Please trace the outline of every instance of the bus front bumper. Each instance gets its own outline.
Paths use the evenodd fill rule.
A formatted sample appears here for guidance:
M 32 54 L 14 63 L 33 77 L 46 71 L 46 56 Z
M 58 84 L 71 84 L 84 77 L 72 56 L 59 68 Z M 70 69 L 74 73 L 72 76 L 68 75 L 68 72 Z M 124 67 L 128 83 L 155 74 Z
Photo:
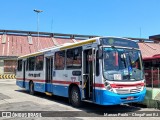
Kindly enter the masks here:
M 143 89 L 144 90 L 138 93 L 130 94 L 120 94 L 122 95 L 118 94 L 105 90 L 96 90 L 96 97 L 97 95 L 96 100 L 96 104 L 105 105 L 114 105 L 126 103 L 141 102 L 143 101 L 146 93 L 146 89 L 147 88 Z

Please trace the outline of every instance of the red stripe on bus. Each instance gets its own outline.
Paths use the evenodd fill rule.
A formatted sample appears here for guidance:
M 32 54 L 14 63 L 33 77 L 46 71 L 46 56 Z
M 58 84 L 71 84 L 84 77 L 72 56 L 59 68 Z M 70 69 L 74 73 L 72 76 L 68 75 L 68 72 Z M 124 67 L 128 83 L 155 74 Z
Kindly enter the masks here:
M 106 86 L 103 84 L 96 83 L 95 82 L 94 87 L 98 87 L 103 88 Z
M 35 82 L 45 82 L 45 80 L 35 79 L 25 79 L 26 81 L 30 81 L 31 80 Z
M 64 81 L 54 80 L 51 82 L 54 83 L 65 84 L 69 84 L 74 83 L 78 85 L 80 85 L 80 83 L 78 82 Z
M 69 84 L 74 83 L 78 85 L 81 84 L 79 82 L 75 82 L 67 81 L 53 80 L 52 79 L 52 83 L 66 84 Z M 26 79 L 24 80 L 28 81 L 32 80 L 34 82 L 46 82 L 46 80 L 34 79 Z M 17 78 L 17 80 L 22 80 L 23 82 L 23 78 Z
M 129 87 L 142 86 L 144 86 L 144 83 L 139 83 L 135 84 L 110 84 L 111 87 L 114 88 Z
M 79 85 L 80 85 L 80 82 L 64 81 L 56 80 L 52 80 L 52 83 L 64 84 L 68 84 L 68 85 L 73 83 Z M 32 80 L 34 82 L 46 82 L 46 80 L 32 79 L 26 79 L 26 81 L 28 81 Z M 93 84 L 96 85 L 93 87 L 98 87 L 103 88 L 106 86 L 103 84 L 97 83 Z M 22 80 L 23 82 L 23 78 L 17 78 L 17 80 Z

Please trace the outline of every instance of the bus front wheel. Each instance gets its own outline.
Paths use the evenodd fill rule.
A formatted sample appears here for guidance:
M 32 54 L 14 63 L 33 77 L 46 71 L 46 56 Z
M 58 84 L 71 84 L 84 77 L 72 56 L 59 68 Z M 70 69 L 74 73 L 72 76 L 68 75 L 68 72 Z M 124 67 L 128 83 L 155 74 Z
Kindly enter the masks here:
M 73 86 L 71 90 L 70 97 L 70 101 L 72 105 L 72 106 L 76 107 L 80 107 L 82 103 L 81 100 L 80 96 L 80 92 L 78 88 L 79 87 Z
M 29 93 L 32 95 L 34 95 L 35 91 L 34 90 L 34 85 L 32 81 L 31 81 L 29 85 Z

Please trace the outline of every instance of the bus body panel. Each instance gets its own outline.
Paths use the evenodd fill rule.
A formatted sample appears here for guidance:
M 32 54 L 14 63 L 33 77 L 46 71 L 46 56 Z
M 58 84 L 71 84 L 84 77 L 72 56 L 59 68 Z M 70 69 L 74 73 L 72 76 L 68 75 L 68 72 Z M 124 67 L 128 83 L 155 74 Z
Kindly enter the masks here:
M 46 83 L 45 86 L 47 92 L 49 92 L 53 93 L 53 84 L 51 83 Z
M 16 74 L 16 84 L 21 87 L 24 88 L 25 88 L 25 81 L 22 79 L 24 79 L 23 76 L 23 70 L 21 71 L 17 71 Z
M 64 97 L 68 97 L 68 86 L 62 85 L 53 85 L 53 94 L 56 95 Z
M 25 88 L 24 84 L 27 84 L 23 82 L 25 81 L 21 80 L 16 80 L 16 85 L 22 88 Z
M 69 70 L 54 70 L 53 81 L 52 79 L 53 87 L 53 94 L 56 95 L 66 97 L 68 97 L 68 91 L 69 85 L 73 83 L 74 84 L 80 85 L 79 84 L 79 80 L 81 80 L 81 77 L 79 76 L 73 76 L 72 72 L 75 71 L 80 71 L 79 69 L 71 70 L 67 69 Z
M 35 85 L 34 89 L 35 91 L 40 92 L 45 92 L 46 91 L 45 88 L 46 88 L 45 83 L 40 83 L 34 82 L 34 87 Z
M 29 81 L 26 81 L 25 84 L 25 89 L 28 90 L 29 90 Z
M 25 87 L 28 91 L 29 89 L 29 82 L 31 82 L 32 81 L 34 85 L 34 90 L 38 92 L 45 92 L 46 91 L 45 88 L 46 90 L 45 86 L 44 71 L 26 71 L 26 76 L 25 80 L 26 78 L 25 82 L 26 80 L 25 84 L 26 83 Z

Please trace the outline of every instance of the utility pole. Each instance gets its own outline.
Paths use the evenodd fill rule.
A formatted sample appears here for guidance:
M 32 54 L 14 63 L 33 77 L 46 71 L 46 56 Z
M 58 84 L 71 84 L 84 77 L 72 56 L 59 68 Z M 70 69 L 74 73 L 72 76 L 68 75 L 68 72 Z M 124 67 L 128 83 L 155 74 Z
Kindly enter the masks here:
M 34 12 L 38 13 L 37 14 L 37 30 L 38 42 L 37 40 L 38 43 L 37 48 L 39 48 L 39 13 L 44 12 L 42 10 L 38 10 L 34 9 Z

